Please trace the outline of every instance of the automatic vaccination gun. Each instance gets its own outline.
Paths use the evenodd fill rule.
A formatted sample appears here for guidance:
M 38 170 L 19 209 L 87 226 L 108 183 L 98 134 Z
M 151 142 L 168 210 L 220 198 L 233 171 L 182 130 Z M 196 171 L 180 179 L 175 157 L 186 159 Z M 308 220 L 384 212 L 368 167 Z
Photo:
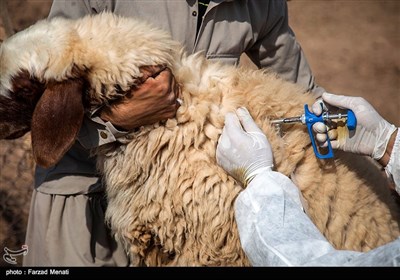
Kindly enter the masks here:
M 327 120 L 347 118 L 346 126 L 347 126 L 349 130 L 353 130 L 356 128 L 357 122 L 354 112 L 350 110 L 347 110 L 347 113 L 341 114 L 343 113 L 331 114 L 328 112 L 323 112 L 319 117 L 310 112 L 306 103 L 304 109 L 305 113 L 300 116 L 273 120 L 270 122 L 273 124 L 283 124 L 299 122 L 307 125 L 308 132 L 311 140 L 315 155 L 321 159 L 327 159 L 333 157 L 333 152 L 329 137 L 327 137 L 328 151 L 326 154 L 321 154 L 318 150 L 315 141 L 312 129 L 313 124 L 317 122 L 324 122 Z

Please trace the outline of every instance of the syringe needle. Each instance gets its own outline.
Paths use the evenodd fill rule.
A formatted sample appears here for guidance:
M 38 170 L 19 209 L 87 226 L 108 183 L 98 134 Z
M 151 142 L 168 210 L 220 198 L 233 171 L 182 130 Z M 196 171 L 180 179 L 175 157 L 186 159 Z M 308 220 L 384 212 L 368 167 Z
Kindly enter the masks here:
M 289 123 L 302 122 L 302 117 L 300 116 L 301 117 L 295 117 L 285 118 L 273 120 L 271 120 L 272 125 L 273 124 L 278 124 Z

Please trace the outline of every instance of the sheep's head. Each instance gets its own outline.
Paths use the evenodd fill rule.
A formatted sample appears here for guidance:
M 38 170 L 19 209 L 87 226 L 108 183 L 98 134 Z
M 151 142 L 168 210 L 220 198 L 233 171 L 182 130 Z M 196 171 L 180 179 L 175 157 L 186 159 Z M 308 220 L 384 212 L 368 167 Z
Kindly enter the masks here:
M 31 76 L 27 71 L 23 70 L 12 78 L 12 88 L 8 90 L 2 87 L 0 95 L 0 139 L 14 139 L 22 136 L 31 130 L 32 144 L 33 152 L 37 163 L 42 166 L 47 167 L 54 165 L 65 153 L 73 144 L 81 126 L 83 118 L 84 110 L 82 99 L 85 83 L 84 79 L 71 79 L 61 82 L 52 82 L 44 83 Z
M 71 20 L 60 18 L 39 21 L 27 29 L 16 34 L 3 42 L 0 48 L 0 139 L 16 139 L 31 130 L 33 154 L 37 163 L 42 166 L 47 167 L 54 165 L 74 143 L 82 123 L 85 108 L 104 105 L 126 94 L 132 87 L 137 86 L 143 81 L 142 68 L 151 65 L 164 65 L 174 69 L 174 64 L 180 54 L 179 50 L 180 44 L 172 40 L 168 34 L 137 20 L 119 17 L 109 13 L 104 13 L 94 16 L 88 16 L 78 20 Z
M 30 131 L 32 132 L 32 147 L 36 162 L 40 165 L 46 167 L 54 165 L 72 145 L 79 131 L 83 118 L 84 110 L 82 98 L 85 90 L 86 82 L 83 75 L 78 75 L 73 65 L 68 71 L 75 74 L 61 80 L 45 78 L 43 74 L 47 66 L 50 54 L 45 51 L 49 46 L 45 46 L 47 41 L 52 39 L 43 39 L 47 36 L 27 30 L 16 34 L 4 42 L 0 48 L 0 139 L 15 139 Z

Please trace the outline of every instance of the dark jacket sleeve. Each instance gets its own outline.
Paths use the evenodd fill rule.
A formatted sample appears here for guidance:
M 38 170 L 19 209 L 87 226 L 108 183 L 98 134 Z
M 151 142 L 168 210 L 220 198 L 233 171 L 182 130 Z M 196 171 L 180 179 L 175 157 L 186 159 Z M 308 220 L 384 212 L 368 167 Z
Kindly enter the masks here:
M 259 11 L 260 15 L 255 18 L 264 18 L 261 25 L 256 23 L 258 36 L 257 40 L 251 48 L 246 52 L 250 59 L 260 68 L 271 68 L 283 78 L 287 80 L 304 86 L 306 90 L 311 90 L 318 95 L 321 95 L 325 90 L 317 85 L 306 58 L 295 36 L 288 23 L 288 10 L 286 1 L 269 1 L 267 8 L 263 11 Z M 257 12 L 256 8 L 252 9 Z

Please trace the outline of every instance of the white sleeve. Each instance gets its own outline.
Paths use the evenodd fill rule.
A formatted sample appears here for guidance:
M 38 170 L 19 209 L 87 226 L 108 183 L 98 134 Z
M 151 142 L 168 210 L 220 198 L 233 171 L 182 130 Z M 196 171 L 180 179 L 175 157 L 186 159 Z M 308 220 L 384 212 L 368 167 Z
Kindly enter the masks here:
M 392 177 L 396 188 L 397 193 L 400 195 L 400 130 L 398 127 L 397 130 L 397 134 L 390 159 L 385 169 L 389 177 Z
M 245 252 L 253 266 L 305 266 L 350 265 L 355 264 L 360 265 L 361 260 L 367 259 L 378 265 L 391 265 L 399 262 L 400 248 L 400 238 L 375 253 L 371 251 L 367 254 L 359 252 L 340 250 L 334 249 L 302 210 L 298 189 L 289 178 L 278 172 L 267 171 L 256 176 L 245 190 L 240 193 L 235 203 L 235 214 L 239 232 L 241 244 Z

